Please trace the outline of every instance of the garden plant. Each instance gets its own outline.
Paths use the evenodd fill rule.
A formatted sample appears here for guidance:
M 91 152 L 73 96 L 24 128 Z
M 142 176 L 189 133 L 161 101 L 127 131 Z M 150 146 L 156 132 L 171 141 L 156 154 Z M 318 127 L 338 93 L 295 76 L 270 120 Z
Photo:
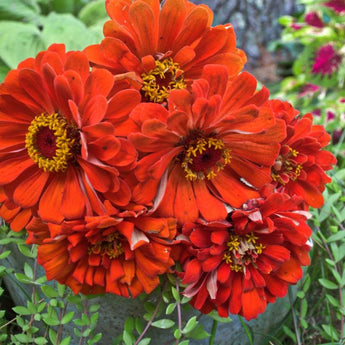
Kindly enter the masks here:
M 344 207 L 345 151 L 345 0 L 302 0 L 304 12 L 278 19 L 284 27 L 281 40 L 271 43 L 270 49 L 290 56 L 292 65 L 289 76 L 277 84 L 266 87 L 245 69 L 246 53 L 237 47 L 235 30 L 230 23 L 213 25 L 213 14 L 208 6 L 194 4 L 187 0 L 100 0 L 94 1 L 0 0 L 0 216 L 2 220 L 0 231 L 0 344 L 108 344 L 98 326 L 103 322 L 101 299 L 121 298 L 122 303 L 138 301 L 144 311 L 125 315 L 119 332 L 112 334 L 112 343 L 129 345 L 162 344 L 157 331 L 165 334 L 164 344 L 239 344 L 230 332 L 225 340 L 219 336 L 220 327 L 239 320 L 247 344 L 335 344 L 344 344 L 345 300 L 345 211 Z M 267 332 L 254 330 L 251 323 L 283 297 L 290 310 Z M 26 303 L 12 305 L 11 289 L 20 291 Z M 19 259 L 20 266 L 13 265 L 13 258 Z M 205 328 L 205 317 L 212 326 Z

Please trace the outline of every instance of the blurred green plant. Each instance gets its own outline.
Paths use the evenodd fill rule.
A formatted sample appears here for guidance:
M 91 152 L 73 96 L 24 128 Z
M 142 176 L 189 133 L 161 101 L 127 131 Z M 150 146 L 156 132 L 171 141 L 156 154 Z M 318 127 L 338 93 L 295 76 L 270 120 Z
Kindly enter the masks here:
M 65 43 L 67 50 L 82 50 L 88 45 L 99 42 L 102 38 L 102 28 L 106 17 L 106 13 L 104 5 L 104 0 L 88 1 L 82 0 L 14 0 L 10 2 L 7 0 L 0 0 L 0 82 L 2 82 L 10 69 L 16 68 L 19 62 L 28 57 L 36 56 L 38 52 L 45 49 L 52 43 Z
M 275 87 L 273 97 L 282 97 L 290 102 L 303 114 L 310 112 L 314 115 L 315 122 L 323 125 L 333 138 L 328 148 L 337 157 L 338 163 L 334 170 L 328 174 L 332 177 L 332 183 L 328 184 L 324 193 L 325 205 L 319 210 L 311 210 L 313 216 L 311 225 L 314 230 L 312 238 L 313 246 L 310 253 L 311 263 L 298 285 L 297 301 L 291 300 L 291 311 L 276 336 L 285 345 L 295 344 L 318 345 L 344 345 L 345 319 L 345 210 L 344 206 L 345 198 L 344 192 L 345 188 L 345 85 L 345 12 L 337 13 L 325 5 L 326 0 L 299 0 L 305 7 L 305 11 L 296 17 L 286 16 L 279 19 L 280 23 L 285 26 L 281 40 L 270 45 L 272 50 L 287 49 L 294 47 L 297 54 L 292 66 L 292 75 L 282 80 L 279 88 Z

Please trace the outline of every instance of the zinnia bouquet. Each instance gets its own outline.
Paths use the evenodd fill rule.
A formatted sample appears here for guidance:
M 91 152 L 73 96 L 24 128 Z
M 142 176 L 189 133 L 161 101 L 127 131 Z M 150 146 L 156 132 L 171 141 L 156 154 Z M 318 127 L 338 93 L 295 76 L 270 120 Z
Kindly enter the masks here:
M 182 293 L 196 309 L 206 313 L 217 310 L 220 316 L 238 314 L 249 320 L 264 312 L 268 303 L 286 295 L 288 287 L 302 277 L 302 266 L 308 265 L 311 230 L 307 223 L 310 207 L 320 208 L 323 203 L 322 193 L 330 178 L 325 174 L 337 161 L 325 148 L 330 139 L 323 126 L 313 124 L 312 114 L 302 115 L 287 102 L 270 98 L 266 86 L 258 90 L 256 78 L 243 70 L 246 59 L 245 53 L 236 47 L 235 33 L 231 24 L 212 26 L 212 12 L 208 7 L 181 0 L 105 0 L 105 7 L 110 18 L 104 25 L 104 39 L 98 44 L 86 47 L 84 51 L 66 51 L 64 44 L 54 44 L 34 58 L 27 58 L 8 74 L 0 88 L 0 215 L 14 231 L 27 230 L 27 243 L 38 245 L 38 263 L 44 267 L 47 278 L 68 286 L 76 293 L 90 294 L 109 293 L 131 298 L 150 293 L 160 284 L 160 276 L 168 272 L 179 278 L 184 286 Z

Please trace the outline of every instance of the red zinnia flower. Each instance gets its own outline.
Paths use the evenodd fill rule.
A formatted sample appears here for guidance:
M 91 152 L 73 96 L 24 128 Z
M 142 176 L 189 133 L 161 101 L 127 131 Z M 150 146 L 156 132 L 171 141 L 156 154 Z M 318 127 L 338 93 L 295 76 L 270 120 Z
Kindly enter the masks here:
M 322 206 L 323 202 L 323 198 L 322 193 L 326 184 L 332 180 L 323 171 L 332 169 L 332 165 L 336 163 L 335 157 L 328 151 L 322 149 L 330 142 L 330 136 L 325 130 L 323 126 L 317 125 L 313 125 L 313 118 L 311 114 L 307 114 L 300 118 L 298 116 L 298 111 L 293 108 L 288 102 L 283 102 L 279 100 L 270 100 L 266 105 L 271 107 L 276 117 L 285 120 L 287 127 L 287 136 L 281 143 L 281 147 L 280 152 L 272 169 L 272 177 L 275 185 L 281 188 L 290 195 L 301 195 L 308 205 L 318 208 Z
M 121 171 L 131 170 L 135 166 L 137 157 L 135 149 L 126 139 L 115 136 L 114 126 L 110 123 L 125 117 L 130 110 L 140 102 L 140 93 L 135 90 L 121 90 L 108 100 L 107 96 L 114 86 L 114 76 L 108 70 L 94 70 L 90 72 L 87 56 L 81 52 L 73 52 L 65 53 L 64 45 L 52 45 L 48 50 L 38 54 L 36 58 L 30 58 L 21 63 L 16 70 L 10 71 L 0 89 L 0 185 L 8 198 L 7 203 L 10 209 L 32 210 L 44 220 L 54 222 L 60 222 L 64 219 L 77 219 L 94 211 L 98 214 L 105 214 L 103 203 L 105 197 L 120 206 L 127 204 L 131 196 L 129 188 L 120 175 Z M 23 217 L 20 225 L 24 225 L 28 220 Z
M 174 263 L 170 256 L 172 240 L 176 231 L 176 220 L 145 216 L 124 219 L 105 216 L 98 217 L 87 217 L 83 220 L 67 221 L 60 225 L 43 223 L 38 218 L 34 218 L 26 228 L 29 234 L 28 243 L 38 243 L 38 262 L 45 269 L 48 280 L 55 279 L 60 283 L 71 287 L 74 293 L 94 294 L 108 292 L 127 297 L 135 297 L 142 292 L 150 293 L 159 283 L 159 275 L 165 273 Z
M 315 58 L 312 68 L 312 73 L 316 74 L 320 74 L 323 76 L 327 75 L 331 75 L 336 71 L 337 71 L 339 66 L 341 62 L 341 56 L 337 54 L 337 53 L 332 45 L 333 44 L 327 44 L 327 45 L 320 47 Z
M 245 54 L 240 50 L 236 48 L 236 40 L 234 30 L 230 24 L 211 27 L 213 13 L 206 5 L 195 5 L 186 0 L 166 0 L 161 8 L 159 0 L 148 1 L 136 0 L 106 0 L 106 8 L 111 20 L 105 23 L 104 32 L 105 38 L 100 45 L 89 46 L 85 50 L 91 62 L 98 66 L 105 67 L 115 74 L 134 71 L 141 85 L 142 94 L 146 100 L 159 103 L 165 102 L 171 89 L 185 89 L 190 79 L 200 78 L 204 64 L 219 64 L 227 66 L 230 77 L 237 75 L 242 69 L 246 59 Z
M 209 223 L 186 224 L 183 229 L 183 234 L 189 239 L 189 244 L 183 254 L 181 260 L 183 264 L 182 280 L 183 284 L 187 284 L 183 294 L 192 298 L 191 303 L 195 308 L 207 313 L 216 308 L 220 316 L 227 317 L 229 313 L 242 315 L 248 320 L 256 317 L 265 311 L 267 303 L 273 303 L 277 297 L 282 297 L 286 295 L 289 284 L 295 284 L 302 276 L 301 265 L 309 265 L 307 238 L 311 235 L 311 230 L 306 223 L 307 213 L 298 209 L 302 200 L 285 194 L 273 193 L 266 198 L 251 200 L 242 206 L 242 210 L 236 210 L 229 215 L 228 221 Z
M 192 84 L 192 93 L 186 90 L 175 90 L 171 92 L 168 103 L 169 110 L 157 104 L 145 103 L 136 107 L 131 116 L 141 129 L 141 133 L 133 133 L 128 137 L 138 150 L 143 153 L 143 157 L 138 163 L 136 174 L 140 184 L 135 187 L 133 194 L 135 202 L 145 204 L 150 203 L 156 195 L 164 195 L 158 209 L 159 215 L 176 217 L 180 223 L 196 220 L 200 215 L 208 220 L 223 219 L 226 215 L 226 209 L 223 202 L 237 208 L 247 200 L 257 196 L 256 190 L 271 180 L 270 169 L 279 151 L 279 143 L 285 136 L 285 125 L 280 119 L 276 121 L 269 108 L 261 106 L 269 96 L 266 88 L 256 93 L 256 79 L 245 71 L 229 83 L 225 67 L 217 65 L 209 65 L 204 69 L 203 78 Z M 158 183 L 161 187 L 157 193 Z

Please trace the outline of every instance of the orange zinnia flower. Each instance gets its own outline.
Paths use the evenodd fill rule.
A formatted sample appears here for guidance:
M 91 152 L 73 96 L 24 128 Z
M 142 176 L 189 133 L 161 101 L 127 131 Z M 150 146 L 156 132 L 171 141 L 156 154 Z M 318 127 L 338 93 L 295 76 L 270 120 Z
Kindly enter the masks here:
M 285 126 L 283 120 L 275 119 L 269 108 L 260 106 L 267 100 L 268 92 L 265 88 L 256 93 L 256 79 L 245 71 L 229 83 L 225 67 L 217 65 L 209 65 L 204 68 L 203 78 L 193 83 L 191 94 L 188 90 L 173 90 L 169 98 L 169 110 L 157 104 L 149 103 L 141 104 L 132 111 L 131 116 L 141 129 L 140 133 L 133 133 L 128 137 L 142 155 L 136 170 L 136 175 L 140 183 L 134 188 L 133 197 L 139 203 L 145 204 L 164 195 L 157 212 L 161 215 L 176 217 L 180 223 L 195 221 L 200 215 L 207 220 L 223 219 L 227 213 L 224 203 L 238 208 L 247 200 L 258 196 L 256 188 L 260 188 L 266 183 L 271 181 L 270 170 L 279 152 L 279 143 L 285 136 Z
M 195 308 L 207 313 L 216 308 L 220 316 L 227 317 L 229 313 L 242 315 L 248 320 L 256 317 L 265 311 L 267 303 L 273 303 L 277 297 L 282 297 L 286 295 L 289 284 L 295 284 L 302 276 L 301 265 L 309 265 L 307 238 L 311 235 L 311 230 L 306 223 L 308 214 L 300 210 L 302 199 L 296 197 L 292 198 L 285 194 L 273 193 L 267 197 L 251 200 L 243 205 L 242 209 L 230 213 L 227 221 L 208 223 L 186 224 L 183 229 L 183 234 L 190 240 L 181 260 L 183 263 L 182 282 L 188 285 L 182 294 L 192 298 L 191 303 Z
M 276 117 L 285 120 L 287 127 L 287 136 L 281 143 L 281 147 L 280 152 L 272 169 L 272 177 L 274 185 L 290 195 L 301 195 L 308 205 L 318 208 L 323 205 L 323 198 L 322 193 L 325 188 L 325 184 L 332 180 L 323 171 L 332 169 L 332 165 L 336 164 L 336 159 L 333 154 L 325 150 L 321 150 L 330 142 L 330 136 L 325 130 L 323 126 L 317 125 L 313 125 L 313 118 L 311 114 L 307 114 L 300 118 L 298 116 L 298 111 L 293 108 L 288 102 L 283 102 L 279 100 L 272 100 L 267 102 L 267 106 L 271 107 Z
M 195 5 L 186 0 L 166 0 L 161 8 L 159 0 L 148 1 L 136 0 L 106 0 L 106 8 L 111 20 L 105 23 L 104 30 L 105 39 L 98 45 L 88 46 L 85 51 L 93 65 L 105 67 L 115 74 L 127 72 L 135 72 L 145 100 L 152 102 L 164 103 L 172 89 L 185 89 L 192 79 L 200 78 L 204 64 L 220 64 L 226 66 L 230 77 L 234 77 L 241 71 L 246 60 L 245 54 L 240 50 L 236 48 L 236 40 L 234 30 L 230 24 L 211 27 L 213 12 L 206 5 Z
M 114 127 L 109 121 L 118 121 L 140 102 L 140 93 L 135 90 L 121 90 L 108 99 L 107 97 L 114 85 L 114 76 L 108 70 L 94 70 L 90 72 L 87 56 L 81 52 L 65 52 L 65 46 L 54 44 L 35 58 L 28 59 L 21 63 L 16 70 L 10 71 L 0 89 L 0 184 L 7 198 L 8 208 L 35 211 L 44 221 L 60 222 L 64 219 L 77 219 L 94 210 L 98 214 L 105 214 L 103 203 L 105 197 L 120 206 L 127 204 L 131 195 L 129 188 L 120 175 L 122 171 L 130 170 L 135 166 L 137 155 L 133 146 L 124 138 L 116 137 Z M 26 226 L 28 211 L 18 213 L 18 217 L 22 216 L 20 224 Z M 6 212 L 3 205 L 1 212 Z
M 29 234 L 28 243 L 38 243 L 38 262 L 45 269 L 48 280 L 55 279 L 60 283 L 68 286 L 76 293 L 92 294 L 108 292 L 127 297 L 135 297 L 144 291 L 149 294 L 159 283 L 159 275 L 165 273 L 174 263 L 170 256 L 172 240 L 176 231 L 176 223 L 174 219 L 155 218 L 151 216 L 143 216 L 135 218 L 115 218 L 107 216 L 100 216 L 96 217 L 87 217 L 83 220 L 67 221 L 59 225 L 42 223 L 40 219 L 34 218 L 26 228 Z

